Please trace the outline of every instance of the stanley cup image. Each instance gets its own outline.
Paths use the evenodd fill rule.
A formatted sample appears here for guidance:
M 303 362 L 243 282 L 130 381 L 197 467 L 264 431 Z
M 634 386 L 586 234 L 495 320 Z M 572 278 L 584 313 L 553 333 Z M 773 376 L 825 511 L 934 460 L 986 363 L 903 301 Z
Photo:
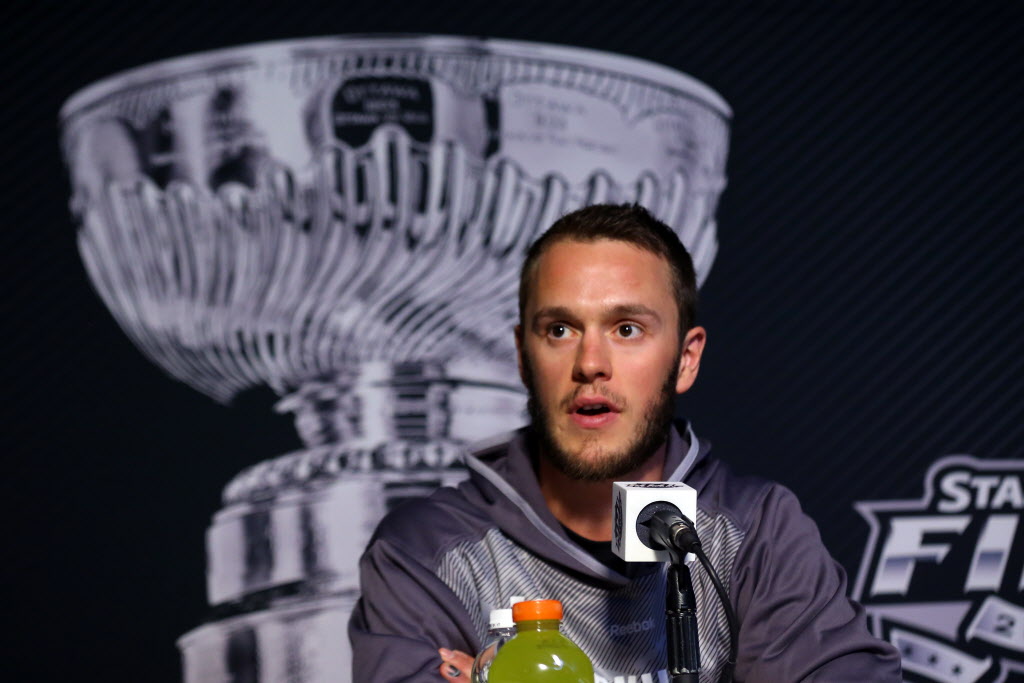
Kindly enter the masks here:
M 517 319 L 518 270 L 528 244 L 562 214 L 593 202 L 639 202 L 676 229 L 694 257 L 699 283 L 707 277 L 717 248 L 714 214 L 725 180 L 730 110 L 714 91 L 682 73 L 640 60 L 581 49 L 484 39 L 385 36 L 308 39 L 227 49 L 145 66 L 89 86 L 68 100 L 61 113 L 62 143 L 72 185 L 71 209 L 83 262 L 98 293 L 134 344 L 170 375 L 222 403 L 250 387 L 267 386 L 280 396 L 276 410 L 292 413 L 305 448 L 285 455 L 253 453 L 253 464 L 228 483 L 206 539 L 209 620 L 180 638 L 185 681 L 287 681 L 297 683 L 349 680 L 347 621 L 358 595 L 357 561 L 379 518 L 403 500 L 462 479 L 459 457 L 468 443 L 524 424 L 525 398 L 516 369 L 512 329 Z

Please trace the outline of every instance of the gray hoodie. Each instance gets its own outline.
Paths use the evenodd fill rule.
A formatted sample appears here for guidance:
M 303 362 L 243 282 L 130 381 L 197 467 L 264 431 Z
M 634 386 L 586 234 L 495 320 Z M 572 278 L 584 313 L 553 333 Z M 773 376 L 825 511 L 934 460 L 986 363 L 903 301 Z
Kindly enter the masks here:
M 510 596 L 561 600 L 565 608 L 562 630 L 592 658 L 597 683 L 667 683 L 664 620 L 665 564 L 655 563 L 630 564 L 622 573 L 604 565 L 572 541 L 544 503 L 530 455 L 527 431 L 518 431 L 467 458 L 470 478 L 455 488 L 446 488 L 396 509 L 381 522 L 361 561 L 362 596 L 350 622 L 354 682 L 440 681 L 438 647 L 475 653 L 481 646 L 491 608 L 507 607 Z M 901 681 L 899 657 L 894 648 L 868 634 L 863 609 L 846 597 L 846 574 L 824 548 L 816 527 L 787 488 L 759 478 L 738 476 L 708 454 L 709 448 L 684 424 L 671 431 L 664 472 L 667 480 L 684 481 L 698 491 L 697 529 L 706 552 L 727 589 L 741 625 L 735 681 L 783 683 L 807 680 L 832 682 Z M 728 654 L 729 637 L 726 619 L 711 582 L 700 566 L 691 568 L 697 599 L 702 683 L 716 681 Z

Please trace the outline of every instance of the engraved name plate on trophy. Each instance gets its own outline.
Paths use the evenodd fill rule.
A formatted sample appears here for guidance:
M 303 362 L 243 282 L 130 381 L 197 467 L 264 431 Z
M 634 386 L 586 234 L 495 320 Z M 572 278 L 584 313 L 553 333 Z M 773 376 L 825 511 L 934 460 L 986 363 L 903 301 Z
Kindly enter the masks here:
M 694 258 L 699 283 L 707 276 L 717 250 L 715 208 L 724 185 L 730 111 L 717 93 L 682 73 L 637 59 L 559 46 L 480 39 L 387 36 L 310 39 L 240 47 L 169 60 L 110 77 L 72 96 L 61 113 L 63 148 L 70 174 L 79 248 L 91 281 L 119 324 L 145 354 L 173 377 L 224 403 L 244 389 L 265 385 L 281 395 L 276 409 L 293 414 L 304 449 L 255 463 L 228 483 L 207 537 L 209 601 L 215 616 L 180 639 L 186 681 L 339 681 L 349 677 L 346 623 L 358 594 L 357 560 L 379 518 L 401 501 L 463 477 L 457 461 L 467 443 L 523 424 L 525 399 L 516 371 L 512 330 L 517 318 L 518 271 L 527 245 L 558 217 L 578 207 L 599 202 L 640 202 L 678 231 Z

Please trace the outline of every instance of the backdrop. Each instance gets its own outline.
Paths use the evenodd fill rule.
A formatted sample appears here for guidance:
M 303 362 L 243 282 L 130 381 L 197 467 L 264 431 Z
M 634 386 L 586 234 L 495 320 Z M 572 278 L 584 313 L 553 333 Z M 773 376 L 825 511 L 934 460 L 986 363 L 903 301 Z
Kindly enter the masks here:
M 120 70 L 191 52 L 271 39 L 373 31 L 482 35 L 574 45 L 641 57 L 694 75 L 722 94 L 734 111 L 725 191 L 717 212 L 719 250 L 702 291 L 702 320 L 711 337 L 701 379 L 678 409 L 737 468 L 773 477 L 795 490 L 859 595 L 872 608 L 874 628 L 904 650 L 908 680 L 1020 680 L 1024 552 L 1019 533 L 1024 405 L 1020 382 L 1024 247 L 1019 229 L 1021 48 L 1014 35 L 1022 14 L 1011 4 L 974 8 L 929 4 L 754 5 L 542 3 L 432 4 L 421 7 L 379 2 L 341 7 L 173 6 L 153 10 L 111 3 L 12 6 L 4 10 L 6 210 L 5 456 L 4 496 L 10 529 L 6 614 L 16 625 L 8 659 L 24 680 L 181 680 L 177 638 L 217 616 L 207 603 L 205 535 L 227 482 L 243 468 L 301 446 L 291 418 L 273 412 L 271 392 L 248 391 L 224 407 L 160 372 L 125 336 L 91 286 L 79 255 L 69 209 L 70 187 L 58 148 L 57 112 L 72 92 Z

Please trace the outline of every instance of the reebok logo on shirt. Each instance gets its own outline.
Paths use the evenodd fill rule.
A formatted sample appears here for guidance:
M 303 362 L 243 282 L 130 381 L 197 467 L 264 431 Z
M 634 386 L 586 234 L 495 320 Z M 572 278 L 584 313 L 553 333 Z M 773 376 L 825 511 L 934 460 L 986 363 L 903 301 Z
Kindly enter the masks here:
M 610 627 L 610 634 L 613 636 L 619 636 L 628 635 L 650 630 L 655 628 L 654 619 L 649 618 L 642 620 L 620 625 L 616 623 Z

